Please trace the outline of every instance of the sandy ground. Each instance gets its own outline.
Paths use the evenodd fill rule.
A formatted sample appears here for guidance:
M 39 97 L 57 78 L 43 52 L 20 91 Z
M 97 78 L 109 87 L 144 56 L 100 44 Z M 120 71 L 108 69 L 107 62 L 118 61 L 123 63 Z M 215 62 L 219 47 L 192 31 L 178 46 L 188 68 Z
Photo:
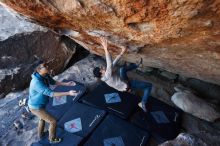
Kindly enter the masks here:
M 27 90 L 23 90 L 25 91 L 11 93 L 7 95 L 4 99 L 0 100 L 0 144 L 4 146 L 28 146 L 34 141 L 36 141 L 36 134 L 37 130 L 36 129 L 37 124 L 37 120 L 38 119 L 34 118 L 31 120 L 26 120 L 21 117 L 22 112 L 26 110 L 18 106 L 18 101 L 24 97 L 25 97 L 29 94 L 27 94 Z M 19 120 L 24 126 L 21 130 L 16 130 L 14 126 L 13 125 L 14 122 Z

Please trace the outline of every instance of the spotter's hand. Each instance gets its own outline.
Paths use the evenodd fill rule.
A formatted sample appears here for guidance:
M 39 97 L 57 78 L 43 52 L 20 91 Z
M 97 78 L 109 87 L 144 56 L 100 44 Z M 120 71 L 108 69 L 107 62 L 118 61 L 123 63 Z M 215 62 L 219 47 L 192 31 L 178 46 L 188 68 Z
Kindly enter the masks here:
M 75 96 L 79 93 L 74 90 L 70 90 L 69 93 L 70 96 Z
M 70 81 L 65 84 L 68 86 L 75 86 L 77 84 L 73 81 Z

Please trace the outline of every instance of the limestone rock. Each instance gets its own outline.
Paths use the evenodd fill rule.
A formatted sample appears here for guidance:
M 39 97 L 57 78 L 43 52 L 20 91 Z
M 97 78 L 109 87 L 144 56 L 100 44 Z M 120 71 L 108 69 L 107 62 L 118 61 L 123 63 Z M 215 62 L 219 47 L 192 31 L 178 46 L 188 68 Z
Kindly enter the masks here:
M 177 92 L 173 94 L 173 95 L 171 98 L 172 102 L 178 107 L 187 113 L 191 114 L 194 116 L 199 118 L 210 122 L 214 122 L 216 120 L 220 118 L 220 114 L 213 105 L 212 105 L 208 103 L 202 99 L 198 97 L 191 92 L 187 90 L 179 89 L 181 88 L 176 88 Z
M 144 60 L 144 65 L 152 67 L 159 68 L 185 76 L 199 79 L 217 84 L 220 84 L 220 66 L 219 68 L 220 60 L 220 28 L 220 0 L 207 1 L 201 0 L 180 1 L 142 0 L 127 0 L 125 1 L 121 0 L 117 1 L 109 0 L 73 0 L 31 1 L 21 0 L 17 1 L 11 0 L 0 0 L 2 5 L 9 7 L 37 22 L 54 30 L 62 34 L 69 36 L 84 47 L 94 53 L 103 56 L 104 52 L 100 45 L 98 37 L 102 36 L 108 39 L 109 43 L 109 49 L 114 55 L 118 54 L 122 45 L 127 46 L 129 50 L 123 59 L 132 62 L 138 61 L 141 56 Z

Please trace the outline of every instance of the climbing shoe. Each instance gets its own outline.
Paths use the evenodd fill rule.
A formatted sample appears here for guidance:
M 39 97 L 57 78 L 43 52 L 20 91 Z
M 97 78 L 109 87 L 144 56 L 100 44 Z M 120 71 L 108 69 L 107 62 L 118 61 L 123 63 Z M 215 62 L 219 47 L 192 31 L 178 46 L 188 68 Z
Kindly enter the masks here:
M 137 105 L 145 112 L 147 112 L 147 110 L 144 102 L 141 102 Z

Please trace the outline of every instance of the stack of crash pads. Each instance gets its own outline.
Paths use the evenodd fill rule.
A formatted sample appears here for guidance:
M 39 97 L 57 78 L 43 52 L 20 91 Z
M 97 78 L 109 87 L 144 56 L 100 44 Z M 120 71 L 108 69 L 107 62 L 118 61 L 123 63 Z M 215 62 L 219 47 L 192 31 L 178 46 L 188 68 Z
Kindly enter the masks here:
M 112 113 L 121 117 L 122 118 L 127 119 L 137 108 L 138 103 L 140 100 L 140 98 L 134 95 L 127 92 L 121 92 L 114 89 L 110 87 L 105 83 L 103 83 L 99 85 L 92 91 L 87 95 L 82 98 L 82 102 L 89 105 L 106 110 Z
M 181 112 L 180 110 L 170 106 L 152 97 L 150 97 L 148 102 L 146 106 L 147 106 L 148 111 L 149 112 L 145 113 L 141 110 L 134 114 L 132 118 L 131 119 L 132 123 L 133 123 L 145 130 L 149 131 L 152 135 L 157 141 L 159 143 L 169 140 L 174 139 L 179 133 L 180 128 L 181 124 Z
M 54 97 L 49 99 L 49 102 L 46 107 L 47 112 L 49 113 L 57 119 L 57 120 L 61 118 L 63 115 L 73 104 L 74 103 L 85 93 L 86 89 L 87 88 L 83 85 L 77 82 L 75 86 L 57 86 L 54 90 L 54 92 L 66 92 L 70 90 L 75 90 L 80 93 L 76 96 L 70 96 Z M 68 81 L 63 81 L 66 82 Z
M 85 142 L 84 146 L 145 146 L 149 138 L 149 134 L 146 132 L 129 123 L 128 122 L 113 115 L 108 115 L 104 120 L 97 128 L 93 133 L 86 143 Z

